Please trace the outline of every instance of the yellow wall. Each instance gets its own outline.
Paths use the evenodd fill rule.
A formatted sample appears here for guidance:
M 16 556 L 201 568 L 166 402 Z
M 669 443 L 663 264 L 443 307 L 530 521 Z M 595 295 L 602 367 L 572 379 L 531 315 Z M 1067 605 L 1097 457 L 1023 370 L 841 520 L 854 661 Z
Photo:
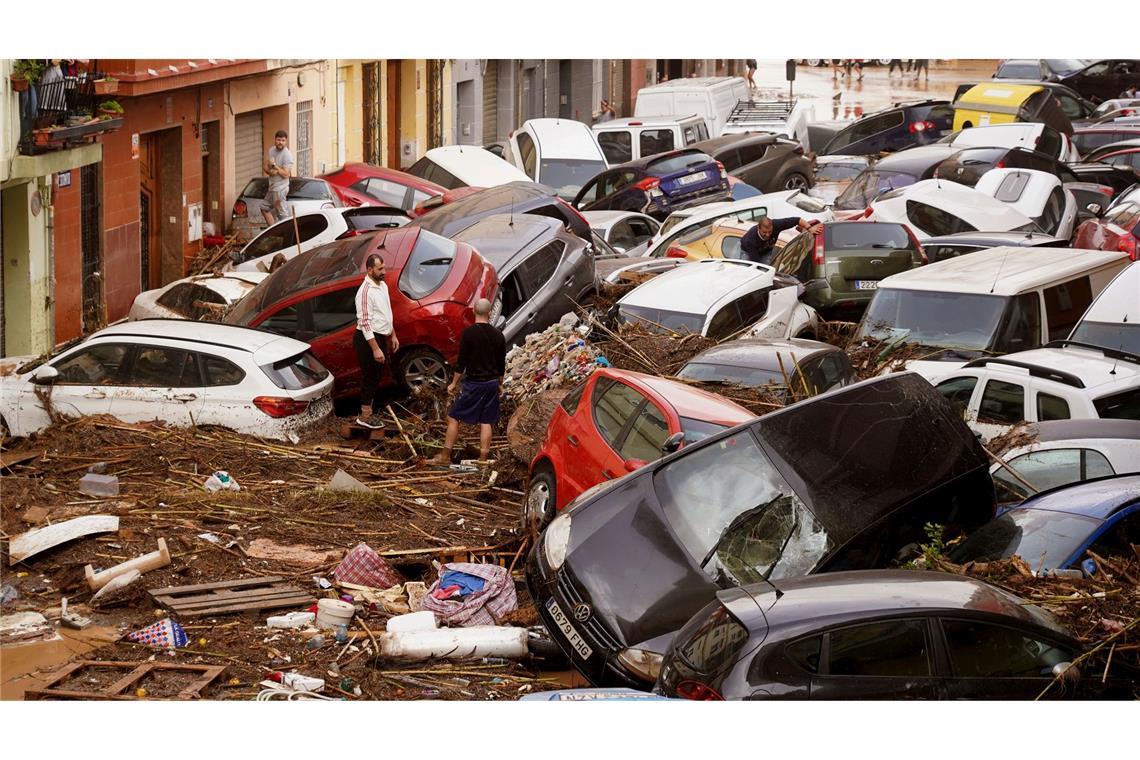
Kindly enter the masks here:
M 341 60 L 338 70 L 338 78 L 345 83 L 345 134 L 341 136 L 345 146 L 345 162 L 359 162 L 363 160 L 363 99 L 362 66 L 360 61 L 349 61 Z
M 49 229 L 51 209 L 46 203 L 35 216 L 31 211 L 32 196 L 40 192 L 41 185 L 50 191 L 50 177 L 16 184 L 4 189 L 0 198 L 0 232 L 3 236 L 3 274 L 5 325 L 5 352 L 7 356 L 36 355 L 49 351 L 53 346 L 50 300 L 53 288 L 50 260 L 50 240 Z

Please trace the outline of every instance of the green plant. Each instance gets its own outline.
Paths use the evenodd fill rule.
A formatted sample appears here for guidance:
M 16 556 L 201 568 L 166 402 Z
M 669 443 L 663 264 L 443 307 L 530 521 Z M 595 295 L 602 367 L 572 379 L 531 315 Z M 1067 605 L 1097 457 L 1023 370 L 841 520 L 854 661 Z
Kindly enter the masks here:
M 944 529 L 942 525 L 927 522 L 924 526 L 924 531 L 928 542 L 919 545 L 920 556 L 906 565 L 913 569 L 934 569 L 942 562 L 946 561 L 945 553 L 947 546 L 944 537 Z
M 119 104 L 117 100 L 108 100 L 101 102 L 98 109 L 102 112 L 108 112 L 120 114 L 124 113 L 123 107 Z
M 12 74 L 20 78 L 25 79 L 30 82 L 38 82 L 39 79 L 44 69 L 44 65 L 41 61 L 34 59 L 17 59 L 13 67 Z

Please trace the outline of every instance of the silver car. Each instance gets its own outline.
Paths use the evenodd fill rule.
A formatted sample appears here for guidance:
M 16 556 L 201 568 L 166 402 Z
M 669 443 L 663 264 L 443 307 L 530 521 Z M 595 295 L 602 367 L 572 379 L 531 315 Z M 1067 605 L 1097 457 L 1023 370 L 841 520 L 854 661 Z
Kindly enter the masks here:
M 581 214 L 587 221 L 593 230 L 611 247 L 619 253 L 633 255 L 633 250 L 655 236 L 660 228 L 660 222 L 644 214 L 632 211 L 610 210 L 585 211 Z
M 575 308 L 594 288 L 595 269 L 594 260 L 585 241 L 568 231 L 558 219 L 530 214 L 496 214 L 484 218 L 451 238 L 456 241 L 471 244 L 495 269 L 500 282 L 501 312 L 494 321 L 502 331 L 509 346 L 521 343 L 528 334 L 541 331 Z
M 330 183 L 325 180 L 317 178 L 294 177 L 289 179 L 289 187 L 284 204 L 286 214 L 290 216 L 294 210 L 298 216 L 304 213 L 320 209 L 339 208 L 345 206 L 338 194 Z M 244 240 L 251 239 L 268 226 L 262 213 L 268 188 L 268 177 L 255 177 L 248 182 L 235 202 L 232 215 L 234 228 Z

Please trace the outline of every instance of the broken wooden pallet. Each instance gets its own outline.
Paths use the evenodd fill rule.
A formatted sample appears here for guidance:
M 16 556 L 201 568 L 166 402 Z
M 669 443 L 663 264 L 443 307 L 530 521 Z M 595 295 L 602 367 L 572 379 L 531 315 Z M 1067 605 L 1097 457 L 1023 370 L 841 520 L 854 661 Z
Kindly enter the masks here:
M 147 590 L 157 603 L 181 617 L 190 618 L 240 612 L 312 605 L 316 600 L 313 595 L 287 583 L 284 578 L 274 576 Z
M 162 679 L 163 674 L 186 673 L 200 673 L 200 677 L 182 688 L 172 697 L 153 697 L 159 699 L 189 700 L 202 697 L 201 691 L 225 672 L 225 666 L 213 666 L 155 662 L 132 662 L 83 660 L 69 664 L 53 675 L 43 688 L 27 690 L 24 695 L 24 700 L 58 699 L 136 700 L 140 698 L 135 692 L 123 693 L 129 689 L 133 689 L 149 676 L 157 681 L 148 691 L 161 693 Z M 106 686 L 94 690 L 64 689 L 57 686 L 71 679 L 81 679 L 86 668 L 107 670 L 116 669 L 127 671 L 123 676 Z

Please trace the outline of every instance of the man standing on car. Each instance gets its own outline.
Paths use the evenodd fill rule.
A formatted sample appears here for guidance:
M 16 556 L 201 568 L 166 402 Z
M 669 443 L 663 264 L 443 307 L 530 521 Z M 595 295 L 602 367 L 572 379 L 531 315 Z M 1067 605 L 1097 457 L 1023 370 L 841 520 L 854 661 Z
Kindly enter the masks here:
M 271 225 L 284 219 L 286 215 L 284 206 L 294 165 L 294 159 L 287 147 L 287 131 L 279 130 L 275 133 L 274 146 L 269 149 L 264 171 L 269 178 L 265 204 L 262 208 L 262 214 L 267 224 Z
M 505 372 L 506 343 L 503 334 L 488 322 L 493 304 L 483 297 L 474 304 L 475 323 L 465 329 L 461 335 L 458 359 L 448 391 L 452 394 L 463 380 L 460 394 L 448 411 L 448 422 L 443 449 L 432 463 L 440 465 L 450 465 L 452 450 L 457 439 L 460 423 L 478 424 L 480 431 L 480 462 L 486 462 L 489 457 L 492 435 L 492 427 L 500 418 L 499 392 L 502 378 Z
M 819 221 L 793 217 L 774 219 L 767 217 L 762 217 L 757 224 L 741 238 L 741 258 L 753 262 L 770 265 L 775 253 L 774 246 L 781 232 L 794 227 L 800 230 L 806 230 L 819 223 Z
M 373 429 L 382 429 L 385 425 L 379 414 L 373 411 L 373 402 L 380 383 L 383 369 L 386 364 L 390 365 L 399 344 L 394 332 L 393 316 L 387 287 L 384 281 L 385 264 L 381 255 L 373 253 L 366 259 L 366 275 L 355 297 L 357 325 L 353 338 L 353 344 L 362 373 L 361 400 L 361 414 L 356 420 L 356 424 Z

